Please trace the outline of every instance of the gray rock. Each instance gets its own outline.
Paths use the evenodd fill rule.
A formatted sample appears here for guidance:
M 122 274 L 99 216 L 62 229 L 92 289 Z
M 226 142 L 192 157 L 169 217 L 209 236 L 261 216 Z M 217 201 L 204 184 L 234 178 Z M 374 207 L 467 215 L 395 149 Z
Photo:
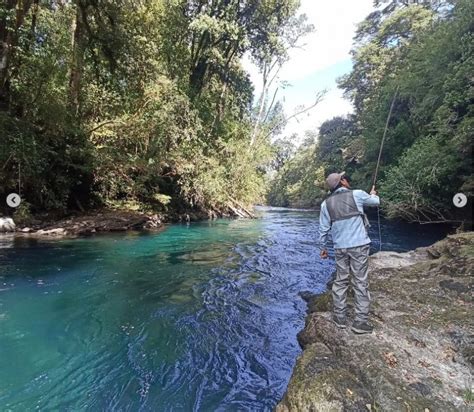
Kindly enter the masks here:
M 12 218 L 4 217 L 0 217 L 0 232 L 11 232 L 15 231 L 16 227 L 16 226 Z
M 66 230 L 63 228 L 55 228 L 57 229 L 43 230 L 38 230 L 36 233 L 36 235 L 47 236 L 62 236 L 66 234 Z
M 384 251 L 376 253 L 370 257 L 370 264 L 372 269 L 380 268 L 385 269 L 400 268 L 410 266 L 420 261 L 421 257 L 417 253 L 413 252 L 400 253 Z

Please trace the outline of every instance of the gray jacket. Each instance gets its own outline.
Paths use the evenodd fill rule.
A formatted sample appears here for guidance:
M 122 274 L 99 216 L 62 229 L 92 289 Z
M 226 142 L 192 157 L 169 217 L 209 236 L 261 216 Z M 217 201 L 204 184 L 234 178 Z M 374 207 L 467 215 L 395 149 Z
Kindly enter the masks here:
M 321 206 L 320 213 L 319 229 L 320 235 L 320 246 L 322 250 L 327 247 L 329 231 L 331 232 L 333 243 L 335 249 L 349 248 L 361 246 L 368 244 L 371 242 L 366 229 L 363 217 L 364 207 L 369 206 L 377 206 L 381 203 L 378 195 L 370 195 L 364 191 L 360 190 L 351 190 L 353 198 L 359 214 L 355 214 L 351 217 L 333 221 L 328 210 L 327 201 L 324 201 Z M 350 190 L 346 188 L 338 188 L 332 196 L 337 196 L 341 191 L 349 192 Z M 351 210 L 348 206 L 347 210 Z

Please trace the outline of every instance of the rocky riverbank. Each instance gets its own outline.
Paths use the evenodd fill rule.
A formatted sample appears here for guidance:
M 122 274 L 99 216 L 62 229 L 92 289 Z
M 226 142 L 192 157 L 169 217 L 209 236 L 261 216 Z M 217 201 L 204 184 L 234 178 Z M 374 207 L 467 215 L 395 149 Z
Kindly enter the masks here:
M 371 257 L 370 285 L 373 303 L 371 317 L 376 331 L 371 335 L 358 336 L 348 330 L 339 330 L 330 320 L 330 295 L 304 296 L 308 303 L 308 313 L 304 330 L 297 336 L 303 351 L 297 361 L 286 393 L 276 408 L 276 412 L 300 411 L 472 411 L 474 407 L 472 372 L 474 368 L 473 278 L 474 268 L 474 233 L 470 232 L 451 236 L 431 246 L 406 253 L 379 252 Z
M 88 235 L 103 232 L 116 232 L 134 230 L 144 230 L 153 231 L 160 230 L 165 223 L 178 222 L 187 222 L 214 219 L 220 217 L 255 217 L 252 212 L 242 207 L 231 207 L 226 211 L 194 211 L 186 213 L 180 213 L 174 212 L 158 214 L 154 213 L 144 213 L 132 211 L 103 209 L 94 211 L 73 214 L 63 218 L 57 218 L 49 216 L 38 216 L 20 224 L 15 224 L 12 218 L 0 218 L 0 232 L 9 232 L 21 236 L 45 238 L 58 237 L 70 237 Z

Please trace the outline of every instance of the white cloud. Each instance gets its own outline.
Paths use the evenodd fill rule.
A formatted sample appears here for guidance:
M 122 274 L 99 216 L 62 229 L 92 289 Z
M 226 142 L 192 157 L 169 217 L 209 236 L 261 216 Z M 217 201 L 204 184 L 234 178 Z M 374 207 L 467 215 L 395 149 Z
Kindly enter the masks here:
M 315 31 L 301 40 L 305 43 L 304 49 L 295 49 L 290 52 L 290 61 L 282 68 L 281 78 L 293 82 L 319 70 L 326 68 L 337 62 L 348 59 L 356 26 L 360 22 L 368 15 L 373 8 L 373 0 L 301 0 L 300 12 L 306 14 L 309 22 L 315 26 Z
M 331 70 L 332 66 L 350 59 L 350 51 L 357 24 L 363 20 L 373 9 L 373 0 L 301 0 L 300 13 L 306 13 L 309 22 L 315 26 L 315 31 L 301 40 L 304 44 L 303 49 L 295 49 L 290 52 L 290 59 L 283 67 L 279 75 L 279 81 L 288 81 L 292 86 L 280 93 L 280 98 L 284 98 L 284 109 L 288 116 L 294 113 L 297 106 L 309 106 L 314 102 L 313 97 L 322 87 L 316 75 L 325 70 Z M 290 121 L 284 132 L 286 136 L 297 132 L 300 136 L 300 140 L 306 130 L 315 130 L 326 120 L 338 115 L 343 115 L 353 111 L 351 104 L 342 98 L 342 91 L 336 88 L 334 80 L 338 73 L 334 72 L 334 77 L 330 82 L 328 93 L 324 99 L 316 108 L 294 120 Z M 246 56 L 243 61 L 245 67 L 250 74 L 255 87 L 255 95 L 257 99 L 262 86 L 261 76 L 256 68 Z

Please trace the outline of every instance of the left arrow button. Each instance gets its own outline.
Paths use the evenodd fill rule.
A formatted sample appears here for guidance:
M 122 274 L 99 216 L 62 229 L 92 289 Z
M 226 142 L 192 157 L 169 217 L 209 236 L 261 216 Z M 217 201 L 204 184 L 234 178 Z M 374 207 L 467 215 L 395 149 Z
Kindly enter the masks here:
M 15 208 L 19 206 L 21 202 L 21 200 L 20 196 L 16 193 L 11 193 L 7 196 L 6 201 L 6 202 L 9 207 L 11 207 Z

